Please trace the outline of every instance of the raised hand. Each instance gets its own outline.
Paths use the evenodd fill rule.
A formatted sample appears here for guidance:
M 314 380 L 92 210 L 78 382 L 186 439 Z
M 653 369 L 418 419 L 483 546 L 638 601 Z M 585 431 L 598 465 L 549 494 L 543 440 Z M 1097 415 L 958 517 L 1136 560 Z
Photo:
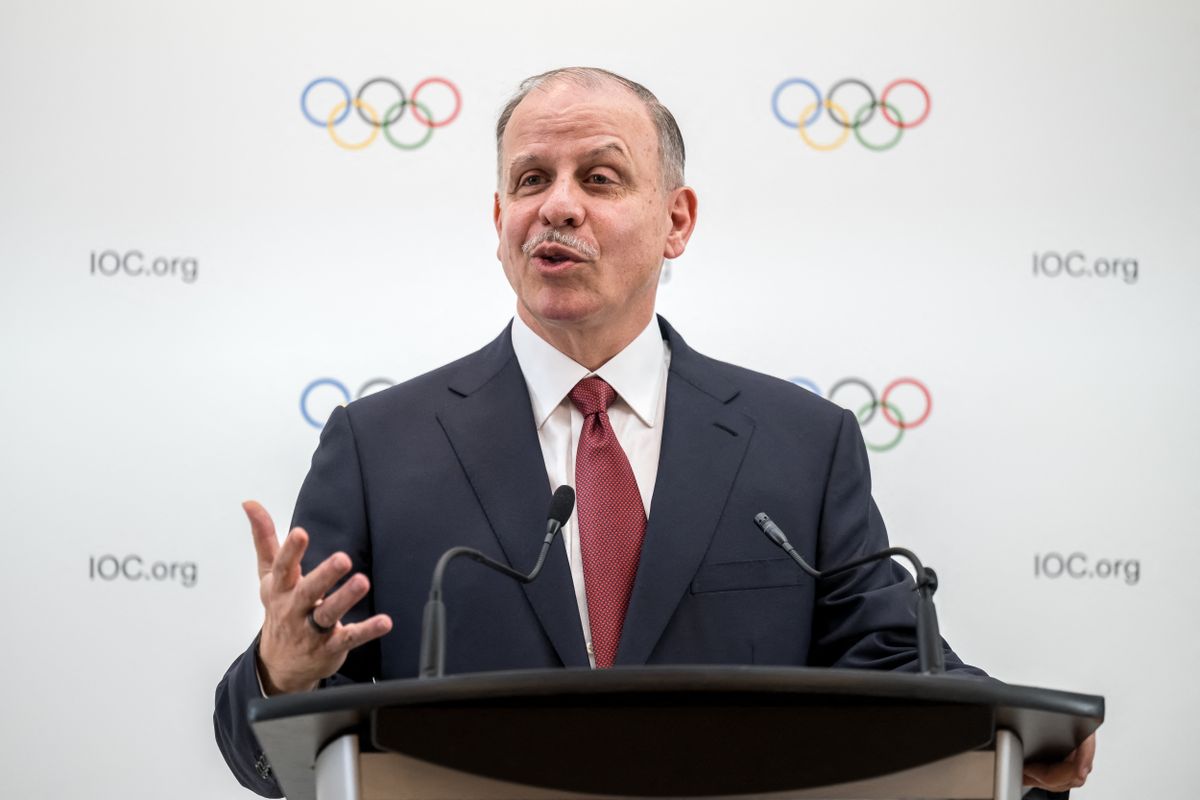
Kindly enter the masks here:
M 308 534 L 301 528 L 292 529 L 281 546 L 277 541 L 274 524 L 268 512 L 256 501 L 246 501 L 242 506 L 250 522 L 257 554 L 261 599 L 265 613 L 259 645 L 259 675 L 267 695 L 311 690 L 324 678 L 337 672 L 351 649 L 385 635 L 391 630 L 392 622 L 388 615 L 381 613 L 359 623 L 341 624 L 341 617 L 369 592 L 369 578 L 358 572 L 332 593 L 325 596 L 352 567 L 351 558 L 343 552 L 334 553 L 304 576 L 301 570 L 301 559 L 308 545 Z

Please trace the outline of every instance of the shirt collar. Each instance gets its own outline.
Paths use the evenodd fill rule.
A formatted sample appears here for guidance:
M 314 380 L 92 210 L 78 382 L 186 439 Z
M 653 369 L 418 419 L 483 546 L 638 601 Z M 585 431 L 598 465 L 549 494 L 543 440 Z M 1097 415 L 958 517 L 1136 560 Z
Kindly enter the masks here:
M 535 333 L 520 317 L 515 316 L 512 327 L 512 344 L 530 394 L 536 426 L 540 429 L 554 410 L 581 379 L 593 375 L 599 376 L 612 386 L 620 399 L 624 400 L 645 425 L 653 428 L 657 422 L 658 400 L 666 375 L 666 360 L 667 344 L 663 339 L 655 317 L 633 341 L 593 373 L 555 348 Z

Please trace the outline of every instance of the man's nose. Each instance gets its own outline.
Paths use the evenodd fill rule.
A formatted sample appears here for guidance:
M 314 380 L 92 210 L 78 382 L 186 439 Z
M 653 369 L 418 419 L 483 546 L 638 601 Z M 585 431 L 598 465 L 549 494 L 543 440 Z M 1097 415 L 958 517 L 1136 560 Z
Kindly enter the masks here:
M 586 214 L 583 203 L 582 190 L 570 178 L 562 178 L 555 181 L 544 196 L 544 200 L 540 210 L 541 221 L 546 225 L 553 228 L 566 227 L 577 227 L 583 223 Z

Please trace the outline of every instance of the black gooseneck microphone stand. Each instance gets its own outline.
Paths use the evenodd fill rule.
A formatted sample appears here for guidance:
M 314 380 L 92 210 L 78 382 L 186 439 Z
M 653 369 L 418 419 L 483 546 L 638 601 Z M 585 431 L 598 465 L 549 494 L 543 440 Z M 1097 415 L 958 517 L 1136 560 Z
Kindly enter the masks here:
M 472 548 L 464 547 L 455 547 L 448 550 L 440 557 L 433 572 L 429 596 L 424 609 L 421 640 L 419 678 L 443 677 L 445 658 L 445 607 L 442 597 L 442 583 L 447 566 L 455 557 L 464 556 L 523 583 L 529 583 L 537 578 L 545 562 L 552 542 L 574 510 L 575 494 L 571 487 L 564 485 L 555 490 L 548 513 L 547 528 L 541 551 L 535 565 L 528 574 L 520 573 L 509 566 L 495 560 Z
M 783 532 L 764 512 L 754 516 L 755 523 L 770 539 L 793 559 L 805 573 L 818 580 L 826 578 L 852 570 L 865 564 L 895 556 L 903 557 L 912 564 L 916 576 L 917 614 L 918 664 L 921 672 L 927 674 L 945 673 L 944 656 L 933 599 L 937 586 L 937 575 L 932 569 L 925 567 L 914 553 L 906 548 L 892 547 L 825 570 L 817 570 L 807 563 L 792 546 Z

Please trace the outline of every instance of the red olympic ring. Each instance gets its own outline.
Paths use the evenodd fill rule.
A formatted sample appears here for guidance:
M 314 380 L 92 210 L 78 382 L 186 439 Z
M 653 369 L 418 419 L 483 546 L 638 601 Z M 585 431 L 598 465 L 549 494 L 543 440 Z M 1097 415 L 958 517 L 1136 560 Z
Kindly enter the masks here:
M 439 77 L 429 77 L 419 82 L 413 89 L 410 100 L 410 106 L 414 117 L 421 123 L 430 128 L 436 128 L 446 126 L 455 120 L 460 113 L 462 105 L 461 96 L 457 87 L 447 79 Z M 426 118 L 416 103 L 418 93 L 422 88 L 431 83 L 439 83 L 449 88 L 455 97 L 455 110 L 444 120 L 436 122 Z
M 880 97 L 879 103 L 885 118 L 896 127 L 903 129 L 914 128 L 924 122 L 931 110 L 931 99 L 928 92 L 924 86 L 916 80 L 906 78 L 902 78 L 893 81 L 885 87 Z M 894 118 L 890 112 L 887 103 L 887 97 L 891 90 L 902 84 L 908 84 L 917 88 L 923 94 L 926 104 L 926 108 L 923 114 L 910 122 L 906 122 Z
M 895 380 L 886 387 L 881 395 L 880 402 L 885 418 L 896 427 L 905 430 L 911 429 L 919 426 L 927 420 L 932 410 L 932 399 L 929 390 L 919 381 L 914 378 L 904 377 Z M 903 384 L 909 384 L 921 391 L 925 398 L 927 407 L 924 413 L 918 418 L 910 422 L 906 422 L 895 417 L 889 408 L 888 397 L 892 390 Z

